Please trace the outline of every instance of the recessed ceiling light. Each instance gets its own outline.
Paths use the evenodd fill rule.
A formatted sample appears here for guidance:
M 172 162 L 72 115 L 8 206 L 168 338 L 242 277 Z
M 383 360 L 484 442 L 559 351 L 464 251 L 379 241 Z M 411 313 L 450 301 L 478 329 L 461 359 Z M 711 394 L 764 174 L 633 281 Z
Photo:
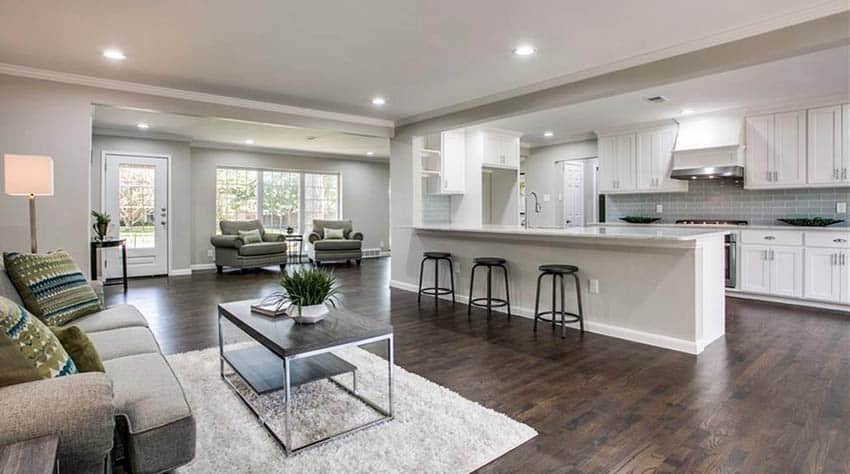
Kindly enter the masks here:
M 681 110 L 681 114 L 684 115 L 688 115 L 694 113 L 694 110 L 689 108 L 686 108 Z
M 249 145 L 253 145 L 255 143 L 253 139 L 246 139 L 245 142 L 245 144 Z
M 366 152 L 366 155 L 369 156 L 373 156 L 374 154 L 374 152 L 373 151 L 370 151 Z
M 545 131 L 543 134 L 544 137 L 549 138 L 553 137 L 554 136 L 554 132 L 552 131 Z
M 376 106 L 382 106 L 386 104 L 386 100 L 382 97 L 374 97 L 371 101 L 372 104 Z
M 149 124 L 145 123 L 138 123 L 137 126 L 139 129 L 146 130 L 150 128 Z
M 513 49 L 513 53 L 519 56 L 527 56 L 532 55 L 536 53 L 536 48 L 531 45 L 526 44 L 524 45 L 519 45 Z
M 103 51 L 102 53 L 105 58 L 112 60 L 122 60 L 126 59 L 126 55 L 120 50 L 111 48 Z

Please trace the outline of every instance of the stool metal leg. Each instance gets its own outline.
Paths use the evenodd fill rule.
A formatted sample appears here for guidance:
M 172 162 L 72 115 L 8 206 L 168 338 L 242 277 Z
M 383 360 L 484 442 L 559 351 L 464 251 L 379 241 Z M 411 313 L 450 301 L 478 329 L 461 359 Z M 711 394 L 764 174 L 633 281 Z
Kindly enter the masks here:
M 420 304 L 421 302 L 423 274 L 424 269 L 424 265 L 427 259 L 427 257 L 422 259 L 420 266 L 419 282 L 418 289 L 418 296 L 417 303 Z
M 580 280 L 576 272 L 572 274 L 575 280 L 577 296 L 578 310 L 578 314 L 580 317 L 579 321 L 580 325 L 580 331 L 583 335 L 584 330 L 583 313 L 582 302 L 581 297 Z
M 453 268 L 453 262 L 451 258 L 448 258 L 447 260 L 449 264 L 450 275 L 451 291 L 453 307 L 455 304 L 455 291 L 453 273 L 454 275 Z
M 476 263 L 472 268 L 471 272 L 470 283 L 469 299 L 468 304 L 468 321 L 471 321 L 471 314 L 473 295 L 475 272 L 478 266 Z
M 539 317 L 538 319 L 539 308 L 540 294 L 542 279 L 545 274 L 541 273 L 538 277 L 537 281 L 536 290 L 535 308 L 534 315 L 534 332 L 537 333 L 537 328 Z
M 566 314 L 565 303 L 565 284 L 563 275 L 559 275 L 560 282 L 561 302 L 561 314 L 562 338 L 566 338 L 565 314 Z
M 438 305 L 439 295 L 439 267 L 440 259 L 434 259 L 434 277 L 435 281 L 434 288 L 435 286 L 434 295 L 434 303 Z
M 487 308 L 486 306 L 487 314 L 487 320 L 489 321 L 491 318 L 492 291 L 492 266 L 488 265 L 487 270 L 487 286 L 486 290 L 487 296 Z
M 556 328 L 555 315 L 556 317 L 556 302 L 557 304 L 556 296 L 557 274 L 551 274 L 552 282 L 552 306 L 551 323 L 552 331 L 554 332 Z
M 511 316 L 510 296 L 509 291 L 509 284 L 508 271 L 506 266 L 500 265 L 501 269 L 502 267 L 505 283 L 505 287 L 506 299 L 508 319 L 510 322 Z

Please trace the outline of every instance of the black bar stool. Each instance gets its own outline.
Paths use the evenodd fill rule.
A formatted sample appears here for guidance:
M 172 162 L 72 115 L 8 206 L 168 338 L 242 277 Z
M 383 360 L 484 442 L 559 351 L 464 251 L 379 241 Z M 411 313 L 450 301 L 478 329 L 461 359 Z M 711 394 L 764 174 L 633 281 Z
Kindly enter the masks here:
M 487 309 L 487 320 L 491 319 L 492 308 L 507 306 L 508 319 L 510 320 L 511 314 L 508 271 L 505 265 L 506 259 L 499 257 L 477 257 L 473 259 L 473 264 L 470 280 L 470 286 L 468 310 L 468 320 L 471 320 L 471 311 L 473 306 L 479 307 Z M 501 268 L 504 276 L 506 299 L 492 298 L 492 268 Z M 487 268 L 487 274 L 486 297 L 473 298 L 473 294 L 476 269 L 482 266 Z
M 580 282 L 578 275 L 579 268 L 573 265 L 551 264 L 539 266 L 540 274 L 537 281 L 535 309 L 534 331 L 536 334 L 538 320 L 552 323 L 552 329 L 554 332 L 556 325 L 556 319 L 559 314 L 562 333 L 562 338 L 566 338 L 566 323 L 580 322 L 580 331 L 583 335 L 584 330 L 583 325 L 583 312 L 582 308 Z M 575 281 L 578 309 L 578 314 L 565 311 L 565 302 L 564 275 L 572 275 Z M 546 276 L 552 276 L 552 310 L 539 312 L 539 304 L 542 279 Z M 560 289 L 561 307 L 560 311 L 556 311 L 556 291 L 558 279 L 560 279 Z M 566 317 L 571 317 L 572 319 L 566 321 Z M 551 315 L 549 319 L 545 318 L 546 315 Z
M 453 305 L 455 302 L 455 296 L 453 274 L 453 264 L 451 254 L 447 252 L 423 252 L 424 257 L 421 262 L 420 266 L 418 298 L 418 303 L 421 303 L 421 295 L 434 296 L 436 303 L 441 295 L 451 294 Z M 450 279 L 451 283 L 451 289 L 439 287 L 439 264 L 441 260 L 447 261 L 449 266 Z M 423 273 L 425 262 L 430 260 L 434 262 L 434 287 L 426 288 L 422 288 Z

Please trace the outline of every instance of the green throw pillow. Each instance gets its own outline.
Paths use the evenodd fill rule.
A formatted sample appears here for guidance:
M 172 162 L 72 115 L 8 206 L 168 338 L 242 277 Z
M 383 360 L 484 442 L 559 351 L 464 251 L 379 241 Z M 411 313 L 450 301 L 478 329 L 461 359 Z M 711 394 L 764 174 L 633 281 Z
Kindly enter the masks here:
M 53 378 L 77 373 L 78 369 L 57 338 L 44 323 L 34 317 L 23 307 L 0 295 L 0 387 L 36 380 Z
M 85 333 L 77 326 L 64 327 L 66 328 L 50 327 L 51 331 L 55 334 L 62 346 L 72 359 L 79 372 L 105 372 L 105 368 L 100 357 L 91 341 Z
M 324 228 L 325 239 L 344 239 L 344 229 Z
M 245 231 L 239 230 L 238 232 L 239 236 L 245 244 L 259 243 L 262 242 L 262 237 L 260 233 L 259 229 L 251 229 L 253 230 Z
M 103 310 L 98 297 L 83 275 L 71 256 L 64 249 L 43 254 L 4 253 L 4 262 L 8 275 L 17 289 L 27 309 L 49 326 L 61 326 L 74 319 Z

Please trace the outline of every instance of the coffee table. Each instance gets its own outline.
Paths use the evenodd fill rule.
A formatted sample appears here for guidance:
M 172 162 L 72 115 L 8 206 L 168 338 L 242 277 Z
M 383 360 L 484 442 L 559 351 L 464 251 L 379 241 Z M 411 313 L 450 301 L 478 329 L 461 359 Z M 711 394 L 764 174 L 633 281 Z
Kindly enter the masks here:
M 220 375 L 254 413 L 288 455 L 319 446 L 341 436 L 365 429 L 393 418 L 392 390 L 393 362 L 393 327 L 388 323 L 343 309 L 335 309 L 321 322 L 311 325 L 299 325 L 286 316 L 274 318 L 250 311 L 250 306 L 259 300 L 245 300 L 218 305 L 218 316 Z M 328 435 L 299 446 L 293 446 L 291 424 L 293 406 L 292 389 L 297 386 L 321 380 L 329 380 L 347 394 L 357 399 L 378 413 L 379 417 L 366 423 Z M 357 392 L 357 367 L 332 353 L 351 347 L 367 345 L 371 348 L 385 344 L 387 364 L 387 403 L 385 407 Z M 225 363 L 250 387 L 257 396 L 279 391 L 284 391 L 284 426 L 282 430 L 273 428 L 266 414 L 238 389 L 225 374 Z M 222 329 L 223 318 L 257 344 L 225 345 Z M 350 373 L 352 377 L 352 387 L 347 387 L 334 377 Z

